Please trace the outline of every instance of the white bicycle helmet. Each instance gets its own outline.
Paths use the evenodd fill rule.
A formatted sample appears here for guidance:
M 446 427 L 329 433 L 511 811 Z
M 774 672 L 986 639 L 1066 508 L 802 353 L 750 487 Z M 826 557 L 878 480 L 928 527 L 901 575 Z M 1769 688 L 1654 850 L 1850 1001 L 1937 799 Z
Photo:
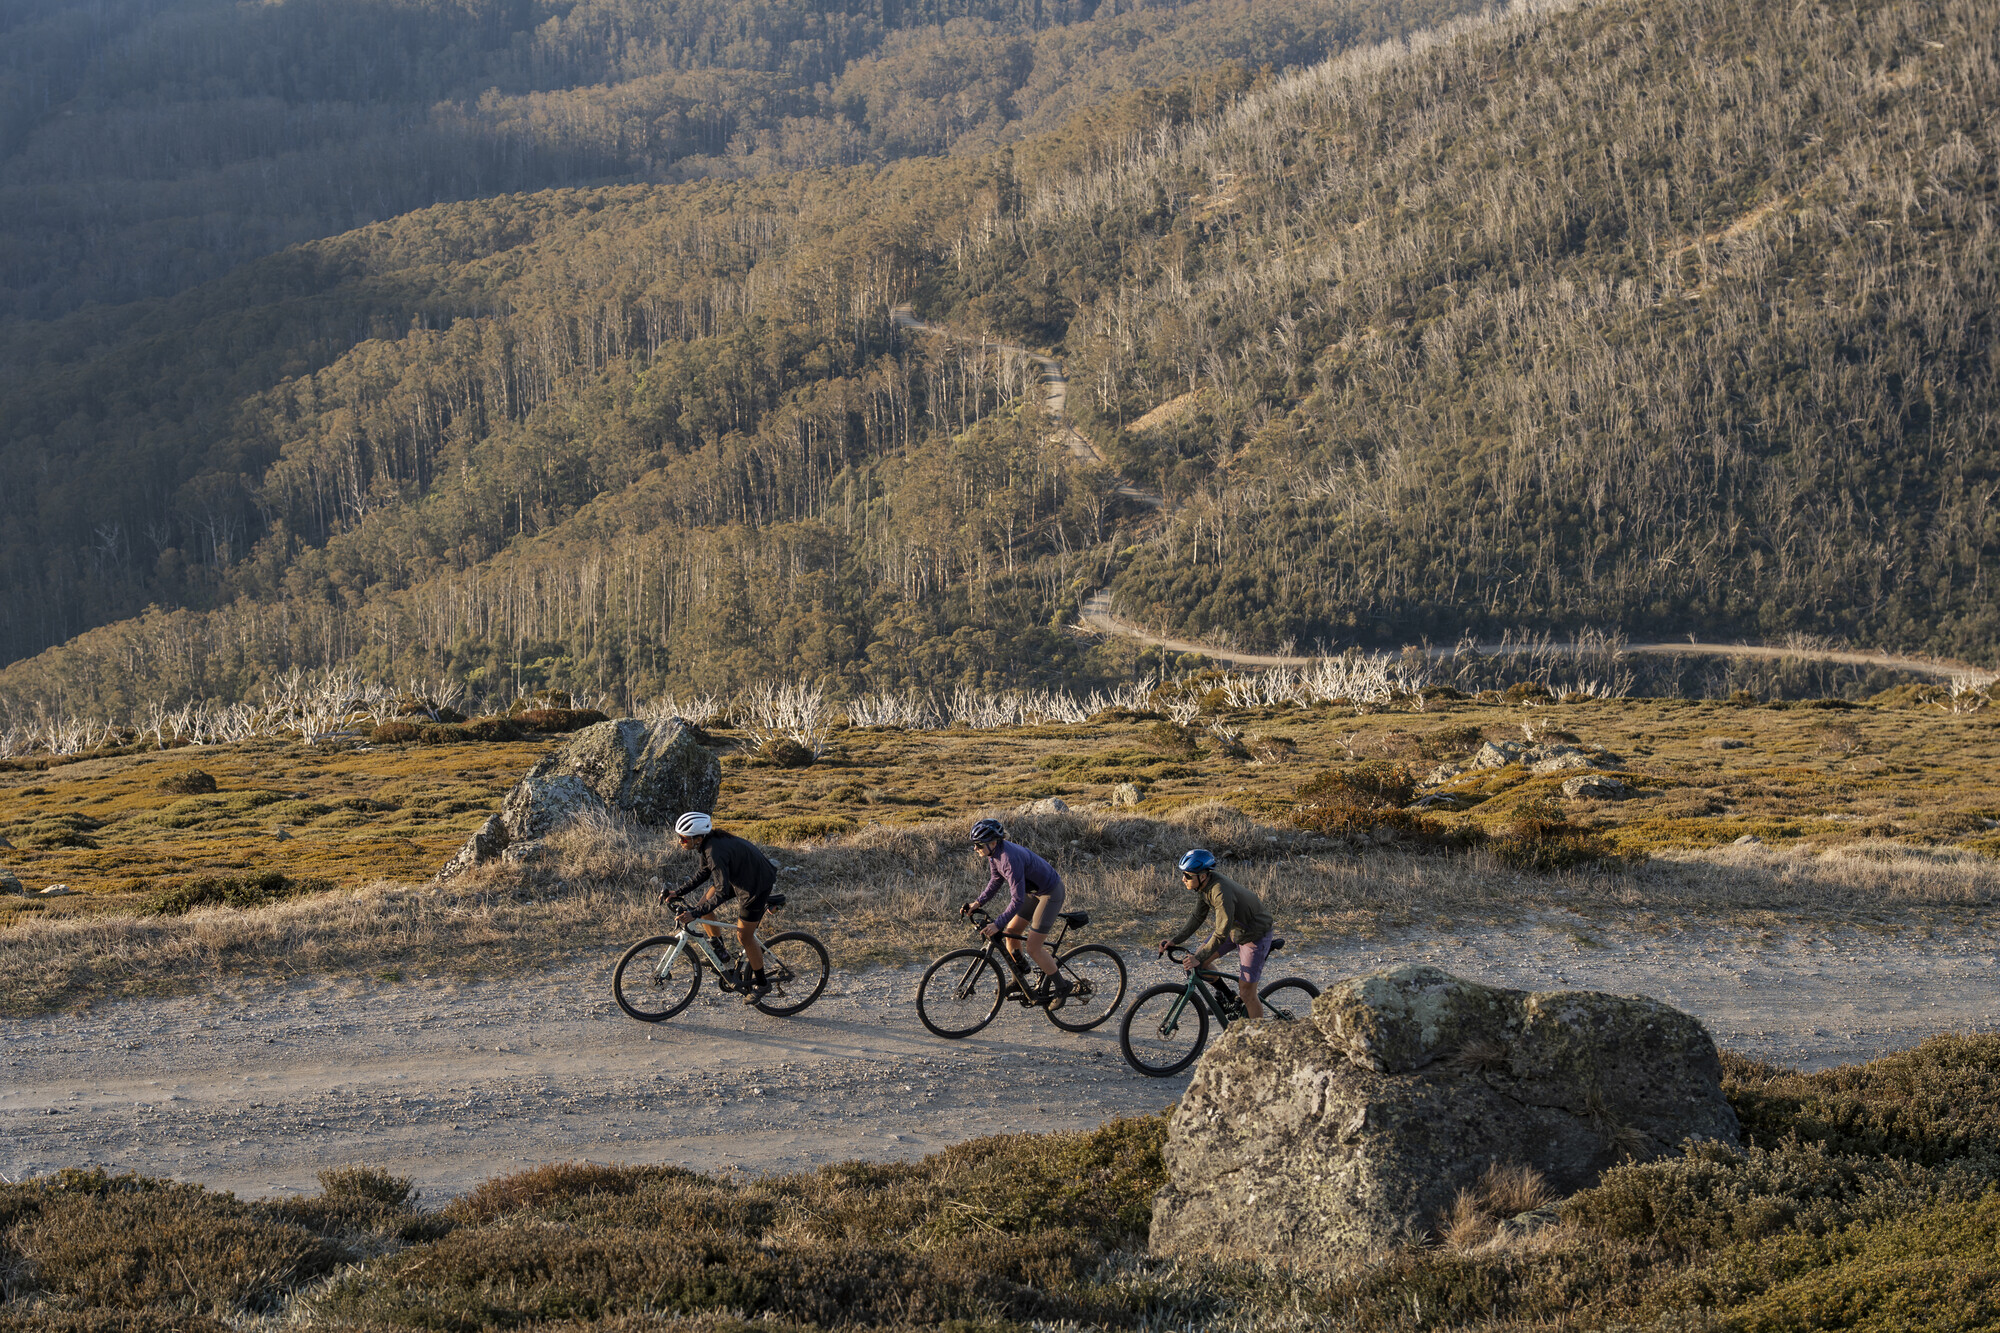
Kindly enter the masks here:
M 675 831 L 678 836 L 692 838 L 704 836 L 711 832 L 713 826 L 711 818 L 708 814 L 697 811 L 691 811 L 680 816 L 675 825 Z

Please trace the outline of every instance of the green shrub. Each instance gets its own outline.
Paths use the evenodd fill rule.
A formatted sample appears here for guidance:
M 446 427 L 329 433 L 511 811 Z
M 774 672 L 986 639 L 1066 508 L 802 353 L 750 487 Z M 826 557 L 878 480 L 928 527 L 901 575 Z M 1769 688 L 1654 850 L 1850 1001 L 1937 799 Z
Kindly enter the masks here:
M 1411 772 L 1401 765 L 1372 760 L 1352 769 L 1325 769 L 1295 789 L 1292 822 L 1301 828 L 1320 833 L 1339 834 L 1362 832 L 1384 825 L 1401 829 L 1415 823 L 1403 808 L 1414 796 L 1416 782 Z
M 1804 1074 L 1728 1056 L 1725 1086 L 1742 1122 L 1746 1142 L 1772 1146 L 1794 1137 L 1809 1142 L 1825 1142 L 1833 1152 L 1893 1156 L 1932 1166 L 1988 1154 L 2000 1159 L 2000 1034 L 1940 1034 L 1904 1051 L 1871 1062 Z
M 371 742 L 378 744 L 400 744 L 404 743 L 437 744 L 466 743 L 478 739 L 469 728 L 452 724 L 393 721 L 376 726 L 371 733 Z
M 575 709 L 566 707 L 529 708 L 517 714 L 509 714 L 517 724 L 529 730 L 550 734 L 568 733 L 609 720 L 608 715 L 593 709 Z
M 756 842 L 768 845 L 807 843 L 852 832 L 858 827 L 854 819 L 838 816 L 801 815 L 746 822 L 735 827 L 739 835 Z
M 1525 801 L 1515 808 L 1514 817 L 1501 836 L 1491 842 L 1491 849 L 1498 860 L 1514 869 L 1541 872 L 1568 870 L 1597 861 L 1621 859 L 1618 852 L 1601 836 L 1570 824 L 1563 806 L 1544 795 Z
M 1442 726 L 1423 733 L 1416 738 L 1419 752 L 1426 759 L 1439 760 L 1450 759 L 1474 752 L 1484 743 L 1485 738 L 1480 727 L 1467 724 Z
M 809 748 L 797 741 L 787 737 L 773 737 L 760 747 L 758 753 L 768 763 L 782 769 L 795 769 L 809 767 L 815 760 L 815 756 Z
M 197 795 L 217 792 L 217 783 L 212 775 L 200 769 L 190 769 L 161 779 L 156 785 L 158 790 L 171 794 L 182 795 Z
M 1193 760 L 1201 754 L 1197 739 L 1198 733 L 1192 728 L 1182 726 L 1170 721 L 1162 720 L 1150 727 L 1145 734 L 1144 744 L 1154 752 L 1172 759 Z
M 10 829 L 9 837 L 18 847 L 38 849 L 78 848 L 95 849 L 100 845 L 90 834 L 104 827 L 104 821 L 74 812 L 63 812 L 39 817 L 25 824 Z
M 13 1243 L 32 1266 L 34 1286 L 80 1305 L 132 1309 L 171 1305 L 220 1316 L 271 1310 L 290 1289 L 331 1272 L 337 1260 L 333 1247 L 304 1228 L 265 1216 L 250 1204 L 191 1185 L 95 1172 L 72 1171 L 5 1189 L 14 1198 L 0 1208 L 19 1217 Z
M 226 906 L 243 909 L 260 907 L 307 893 L 325 891 L 331 885 L 319 880 L 297 881 L 275 870 L 260 874 L 234 877 L 216 876 L 197 876 L 155 890 L 141 906 L 142 911 L 160 915 L 180 915 L 203 906 Z
M 469 724 L 467 730 L 474 740 L 482 742 L 509 742 L 522 740 L 526 733 L 520 724 L 511 718 L 497 716 L 482 718 Z

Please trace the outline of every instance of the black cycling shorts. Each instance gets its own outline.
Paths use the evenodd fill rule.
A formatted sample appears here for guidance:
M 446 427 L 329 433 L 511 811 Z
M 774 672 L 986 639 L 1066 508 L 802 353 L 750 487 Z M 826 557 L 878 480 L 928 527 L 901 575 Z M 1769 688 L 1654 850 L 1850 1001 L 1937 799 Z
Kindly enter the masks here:
M 767 888 L 754 893 L 743 895 L 738 914 L 739 921 L 760 922 L 768 911 L 772 888 Z

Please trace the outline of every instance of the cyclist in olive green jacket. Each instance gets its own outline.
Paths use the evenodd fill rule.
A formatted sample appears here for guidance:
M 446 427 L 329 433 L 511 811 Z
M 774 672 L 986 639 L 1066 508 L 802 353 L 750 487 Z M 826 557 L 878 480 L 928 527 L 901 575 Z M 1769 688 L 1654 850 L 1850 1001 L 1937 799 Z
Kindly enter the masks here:
M 1213 915 L 1212 935 L 1200 949 L 1183 962 L 1187 971 L 1212 960 L 1233 944 L 1237 949 L 1239 962 L 1239 992 L 1250 1020 L 1264 1016 L 1256 988 L 1273 941 L 1274 919 L 1255 894 L 1215 870 L 1216 858 L 1206 849 L 1192 849 L 1178 861 L 1183 887 L 1199 895 L 1189 920 L 1177 935 L 1160 943 L 1160 951 L 1189 939 L 1201 926 L 1204 918 Z

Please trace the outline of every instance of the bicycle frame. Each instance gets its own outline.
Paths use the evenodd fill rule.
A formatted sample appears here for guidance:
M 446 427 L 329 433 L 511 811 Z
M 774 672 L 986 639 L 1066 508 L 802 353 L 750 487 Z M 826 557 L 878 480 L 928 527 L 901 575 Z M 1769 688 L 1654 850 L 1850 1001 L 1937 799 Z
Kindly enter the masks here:
M 712 917 L 703 917 L 682 925 L 675 946 L 665 955 L 655 969 L 657 975 L 664 977 L 691 947 L 720 977 L 724 970 L 724 965 L 716 951 L 714 939 L 701 927 L 714 926 L 726 928 L 729 924 Z M 753 939 L 760 935 L 762 922 L 753 933 Z
M 1209 989 L 1227 983 L 1236 983 L 1241 979 L 1237 976 L 1198 966 L 1189 975 L 1181 997 L 1170 1007 L 1158 1027 L 1162 1035 L 1167 1036 L 1176 1031 L 1181 1017 L 1190 1003 L 1197 1005 L 1215 1019 L 1224 1031 L 1235 1018 L 1243 1016 L 1241 1002 L 1229 996 L 1232 1006 Z

